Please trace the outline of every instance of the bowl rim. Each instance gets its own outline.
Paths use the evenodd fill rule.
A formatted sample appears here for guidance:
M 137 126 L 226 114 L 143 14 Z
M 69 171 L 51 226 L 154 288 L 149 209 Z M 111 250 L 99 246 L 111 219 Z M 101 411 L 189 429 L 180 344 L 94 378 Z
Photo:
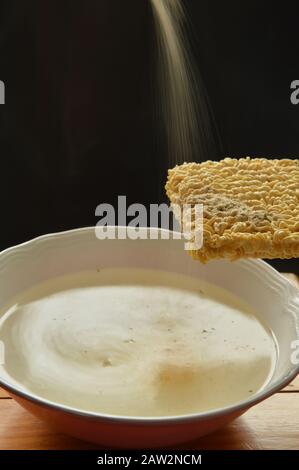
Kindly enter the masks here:
M 166 426 L 176 424 L 181 424 L 219 418 L 231 414 L 241 414 L 253 406 L 276 393 L 290 383 L 299 373 L 299 365 L 293 365 L 287 374 L 276 380 L 271 385 L 271 379 L 266 389 L 260 390 L 251 397 L 228 406 L 214 409 L 202 412 L 179 415 L 150 417 L 137 416 L 115 415 L 82 410 L 58 403 L 45 399 L 11 384 L 5 379 L 0 377 L 0 386 L 13 395 L 41 407 L 94 421 L 101 421 L 128 425 L 157 425 Z M 34 248 L 36 244 L 52 238 L 72 236 L 72 235 L 86 232 L 95 231 L 95 227 L 85 227 L 50 233 L 39 236 L 27 241 L 8 248 L 0 252 L 0 271 L 2 261 L 11 254 L 16 252 Z M 241 259 L 242 264 L 254 264 L 273 278 L 280 284 L 288 288 L 299 308 L 299 290 L 287 279 L 266 262 L 260 259 Z M 175 233 L 169 230 L 161 228 L 144 227 L 139 227 L 141 231 L 154 231 L 157 233 L 168 232 Z M 130 230 L 130 227 L 118 226 L 109 226 L 104 229 L 114 229 L 125 228 Z M 299 337 L 299 311 L 295 310 L 298 322 L 298 339 Z

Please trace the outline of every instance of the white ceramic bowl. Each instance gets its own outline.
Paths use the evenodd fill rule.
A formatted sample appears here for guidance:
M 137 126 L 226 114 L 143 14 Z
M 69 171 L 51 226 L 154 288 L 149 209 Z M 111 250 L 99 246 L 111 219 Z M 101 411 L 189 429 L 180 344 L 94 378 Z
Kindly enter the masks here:
M 249 303 L 260 316 L 262 322 L 272 330 L 277 340 L 279 352 L 277 365 L 272 379 L 262 390 L 244 401 L 225 408 L 186 416 L 161 418 L 127 418 L 119 416 L 104 416 L 99 413 L 85 412 L 45 400 L 30 393 L 24 387 L 14 385 L 0 375 L 0 385 L 9 391 L 20 404 L 33 413 L 54 424 L 62 431 L 77 437 L 110 447 L 138 448 L 172 446 L 183 441 L 193 440 L 216 429 L 242 414 L 252 406 L 263 400 L 287 385 L 299 373 L 299 366 L 291 363 L 291 343 L 299 338 L 299 290 L 263 261 L 257 260 L 243 260 L 235 262 L 223 261 L 214 261 L 204 265 L 194 261 L 184 251 L 182 240 L 97 240 L 94 227 L 61 233 L 46 235 L 4 251 L 0 255 L 0 307 L 5 304 L 18 293 L 47 279 L 80 271 L 109 267 L 134 267 L 176 272 L 197 277 L 226 289 Z M 161 230 L 143 228 L 143 234 L 161 235 Z

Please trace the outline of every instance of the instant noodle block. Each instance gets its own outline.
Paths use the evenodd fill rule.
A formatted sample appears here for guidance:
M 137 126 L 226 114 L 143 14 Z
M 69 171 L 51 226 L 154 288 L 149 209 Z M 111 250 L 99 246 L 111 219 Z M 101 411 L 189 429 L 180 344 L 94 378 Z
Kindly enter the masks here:
M 226 158 L 220 162 L 208 161 L 199 164 L 195 163 L 186 163 L 169 170 L 168 179 L 166 186 L 167 194 L 172 204 L 181 208 L 186 204 L 191 205 L 193 212 L 193 226 L 195 226 L 195 204 L 203 204 L 203 248 L 189 252 L 194 258 L 206 263 L 209 259 L 226 258 L 233 260 L 243 257 L 260 258 L 294 258 L 299 257 L 299 159 L 280 159 L 253 158 L 247 157 L 238 159 L 232 158 Z

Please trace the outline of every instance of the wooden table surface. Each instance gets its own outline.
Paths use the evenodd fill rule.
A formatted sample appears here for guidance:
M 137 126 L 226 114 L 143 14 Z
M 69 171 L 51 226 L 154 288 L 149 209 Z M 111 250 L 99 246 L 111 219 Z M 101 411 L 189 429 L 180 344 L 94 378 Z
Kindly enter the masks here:
M 288 387 L 250 410 L 244 415 L 224 428 L 195 442 L 180 446 L 180 449 L 241 449 L 299 449 L 299 376 Z M 13 400 L 9 397 L 8 393 L 0 389 L 0 450 L 10 449 L 94 449 L 98 447 L 61 434 L 24 410 Z M 294 281 L 299 287 L 299 282 L 294 275 L 290 275 L 290 279 Z

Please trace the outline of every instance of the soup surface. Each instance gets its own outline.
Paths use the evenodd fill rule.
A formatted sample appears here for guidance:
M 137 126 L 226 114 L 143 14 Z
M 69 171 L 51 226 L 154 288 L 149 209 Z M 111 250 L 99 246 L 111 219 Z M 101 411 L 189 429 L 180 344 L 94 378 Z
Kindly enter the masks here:
M 225 407 L 247 398 L 262 388 L 270 380 L 276 360 L 276 348 L 274 339 L 248 307 L 225 291 L 194 278 L 167 272 L 129 269 L 105 269 L 94 272 L 85 272 L 45 282 L 23 293 L 0 313 L 0 338 L 5 344 L 5 362 L 0 368 L 0 376 L 37 396 L 78 409 L 116 415 L 154 417 L 187 414 Z

